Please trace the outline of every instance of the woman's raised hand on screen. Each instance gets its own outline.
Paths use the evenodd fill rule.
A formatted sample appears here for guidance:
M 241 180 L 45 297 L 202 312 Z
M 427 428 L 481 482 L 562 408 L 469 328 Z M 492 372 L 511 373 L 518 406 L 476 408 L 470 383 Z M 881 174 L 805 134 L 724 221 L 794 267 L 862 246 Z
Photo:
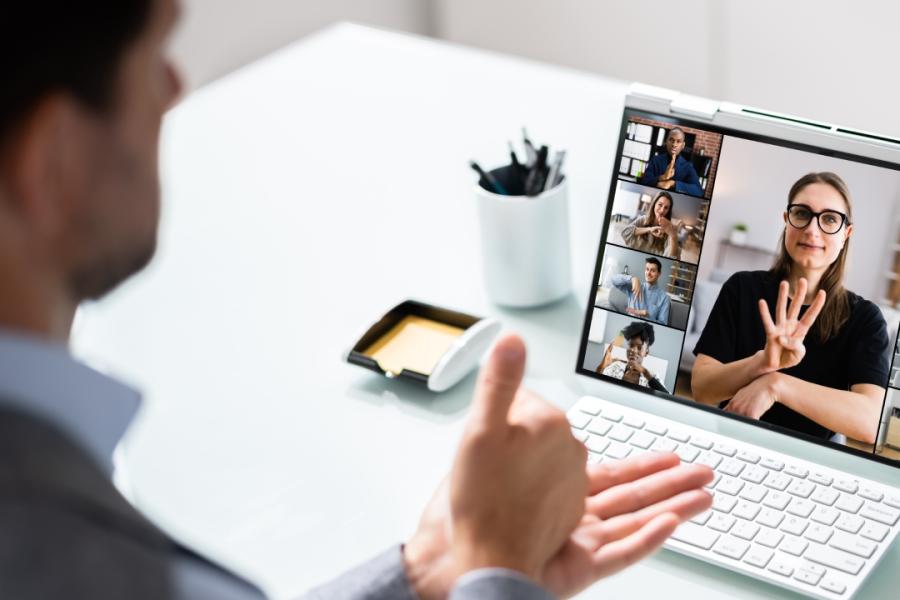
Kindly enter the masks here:
M 763 357 L 766 373 L 792 367 L 800 363 L 805 355 L 806 350 L 803 341 L 819 314 L 826 300 L 825 290 L 820 290 L 801 320 L 799 316 L 807 291 L 808 284 L 806 278 L 800 278 L 793 298 L 788 308 L 789 283 L 782 280 L 779 289 L 774 322 L 769 312 L 768 305 L 764 299 L 759 300 L 758 305 L 760 314 L 766 334 L 766 345 L 763 351 Z

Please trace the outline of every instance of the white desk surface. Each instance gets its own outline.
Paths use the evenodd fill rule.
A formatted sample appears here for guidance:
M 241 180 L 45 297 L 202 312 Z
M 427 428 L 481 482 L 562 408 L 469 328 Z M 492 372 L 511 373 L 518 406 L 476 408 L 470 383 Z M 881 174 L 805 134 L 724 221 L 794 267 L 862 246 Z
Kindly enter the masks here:
M 399 300 L 414 298 L 501 319 L 506 328 L 522 333 L 529 347 L 528 384 L 565 409 L 590 385 L 603 396 L 829 463 L 869 477 L 900 484 L 899 472 L 735 423 L 720 423 L 703 414 L 575 377 L 575 357 L 593 269 L 626 87 L 622 82 L 474 50 L 352 26 L 339 26 L 289 47 L 191 95 L 165 122 L 161 158 L 164 210 L 159 253 L 152 266 L 106 300 L 84 308 L 75 326 L 74 345 L 77 354 L 144 389 L 146 405 L 125 443 L 126 459 L 138 505 L 170 531 L 253 578 L 276 598 L 288 598 L 402 540 L 413 531 L 420 512 L 450 464 L 473 389 L 473 376 L 446 394 L 435 395 L 344 363 L 341 356 L 367 325 Z M 482 287 L 470 157 L 489 167 L 508 161 L 506 139 L 519 140 L 523 123 L 535 141 L 568 150 L 575 294 L 554 306 L 537 310 L 502 310 L 488 303 Z M 783 598 L 782 590 L 664 550 L 651 559 L 588 590 L 583 597 Z M 891 598 L 900 564 L 900 548 L 894 546 L 858 597 Z

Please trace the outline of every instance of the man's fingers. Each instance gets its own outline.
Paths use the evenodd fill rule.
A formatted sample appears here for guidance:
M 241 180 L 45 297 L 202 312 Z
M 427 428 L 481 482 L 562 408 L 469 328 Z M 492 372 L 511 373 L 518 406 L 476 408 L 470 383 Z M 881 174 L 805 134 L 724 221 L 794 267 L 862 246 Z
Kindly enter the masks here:
M 497 342 L 479 376 L 474 398 L 470 426 L 492 428 L 503 426 L 508 423 L 508 413 L 524 375 L 526 350 L 523 341 L 517 335 L 506 335 Z
M 780 325 L 786 320 L 786 310 L 789 291 L 789 285 L 787 281 L 782 281 L 779 286 L 779 289 L 776 306 L 776 323 Z
M 775 325 L 769 313 L 767 302 L 761 298 L 758 302 L 758 306 L 760 315 L 766 334 L 769 335 L 775 331 Z
M 602 540 L 607 541 L 612 541 L 620 539 L 635 532 L 652 519 L 662 514 L 669 513 L 677 515 L 680 521 L 685 521 L 710 508 L 712 501 L 712 496 L 704 490 L 691 490 L 645 508 L 637 512 L 618 516 L 601 522 L 598 527 L 602 528 Z
M 799 314 L 804 303 L 808 287 L 807 279 L 801 277 L 798 281 L 794 296 L 791 300 L 788 317 L 791 321 L 795 321 L 799 318 Z
M 677 466 L 680 462 L 679 457 L 673 453 L 650 452 L 636 457 L 620 461 L 607 462 L 588 465 L 589 489 L 589 495 L 594 495 L 608 488 L 635 480 L 657 472 Z
M 813 302 L 800 321 L 801 326 L 805 328 L 804 331 L 807 331 L 813 324 L 824 306 L 826 299 L 826 292 L 823 290 L 819 290 Z
M 699 489 L 713 479 L 712 469 L 701 465 L 682 465 L 652 474 L 638 480 L 613 487 L 588 499 L 585 510 L 602 519 L 610 518 L 614 516 L 637 511 L 687 490 Z
M 679 518 L 675 514 L 665 513 L 654 518 L 630 536 L 604 545 L 594 553 L 592 559 L 595 569 L 593 575 L 597 578 L 608 576 L 621 570 L 637 562 L 657 550 L 673 532 L 679 523 Z

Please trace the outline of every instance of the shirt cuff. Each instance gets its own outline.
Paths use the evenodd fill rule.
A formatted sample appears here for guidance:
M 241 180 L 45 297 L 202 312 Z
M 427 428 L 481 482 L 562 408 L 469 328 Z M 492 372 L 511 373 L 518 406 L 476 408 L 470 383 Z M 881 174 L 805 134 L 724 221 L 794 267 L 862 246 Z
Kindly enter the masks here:
M 377 600 L 417 600 L 417 596 L 412 589 L 406 574 L 401 544 L 397 545 L 366 562 L 341 575 L 332 581 L 312 590 L 302 597 L 309 600 L 320 599 Z
M 451 591 L 449 600 L 467 600 L 471 599 L 492 600 L 520 599 L 525 600 L 551 600 L 555 598 L 522 573 L 513 570 L 502 568 L 483 568 L 466 573 L 458 579 Z

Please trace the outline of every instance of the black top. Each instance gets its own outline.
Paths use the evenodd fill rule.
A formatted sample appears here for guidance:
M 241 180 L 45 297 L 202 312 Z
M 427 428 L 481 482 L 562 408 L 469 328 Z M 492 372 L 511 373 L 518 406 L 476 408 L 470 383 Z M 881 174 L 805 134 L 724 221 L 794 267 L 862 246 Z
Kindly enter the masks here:
M 849 390 L 852 385 L 866 383 L 886 387 L 888 378 L 888 352 L 889 344 L 886 322 L 876 304 L 848 291 L 851 310 L 849 319 L 835 336 L 823 343 L 818 340 L 814 327 L 804 340 L 806 353 L 801 363 L 781 372 L 806 381 L 841 390 Z M 779 283 L 778 277 L 767 271 L 737 272 L 725 282 L 714 305 L 706 325 L 694 349 L 694 354 L 705 354 L 723 363 L 728 363 L 748 357 L 765 347 L 766 336 L 757 305 L 759 298 L 765 299 L 774 322 Z M 775 403 L 771 409 L 762 416 L 761 420 L 827 440 L 833 432 L 780 403 Z M 804 315 L 808 306 L 803 306 L 800 315 Z

